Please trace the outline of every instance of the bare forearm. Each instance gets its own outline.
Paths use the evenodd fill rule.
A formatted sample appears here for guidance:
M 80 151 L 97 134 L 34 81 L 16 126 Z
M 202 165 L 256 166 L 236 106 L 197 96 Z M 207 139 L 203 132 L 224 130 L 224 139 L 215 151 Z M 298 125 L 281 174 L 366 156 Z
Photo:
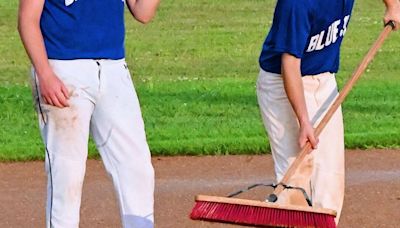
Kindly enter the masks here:
M 39 88 L 42 99 L 47 104 L 61 108 L 69 106 L 68 100 L 69 96 L 67 89 L 63 83 L 54 73 L 49 64 L 48 57 L 46 53 L 43 37 L 40 27 L 40 18 L 43 10 L 44 0 L 20 0 L 18 27 L 19 32 L 27 53 L 37 73 L 39 81 Z
M 301 61 L 298 59 L 288 54 L 283 54 L 282 59 L 282 75 L 284 83 L 285 90 L 288 98 L 298 119 L 300 124 L 309 123 L 309 118 L 306 104 L 305 100 L 303 84 L 301 76 L 300 65 Z
M 284 86 L 287 96 L 296 115 L 300 125 L 298 141 L 300 147 L 303 148 L 308 141 L 312 148 L 316 150 L 319 139 L 315 136 L 314 129 L 309 119 L 309 117 L 305 99 L 304 90 L 301 72 L 301 60 L 289 54 L 282 54 L 282 66 L 281 71 L 284 83 Z
M 20 27 L 20 35 L 28 55 L 35 69 L 39 76 L 48 75 L 51 69 L 49 65 L 47 56 L 43 42 L 43 38 L 41 36 L 41 32 L 37 29 L 27 23 L 23 23 Z
M 40 17 L 37 15 L 33 15 L 28 9 L 27 4 L 24 4 L 24 0 L 22 0 L 20 6 L 18 24 L 18 28 L 20 35 L 22 41 L 25 47 L 27 53 L 40 78 L 50 74 L 51 70 L 45 48 L 42 34 L 40 28 L 40 23 L 39 25 Z
M 150 22 L 155 15 L 159 4 L 160 0 L 127 0 L 127 4 L 129 9 L 131 13 L 134 17 L 137 20 L 142 23 L 146 23 Z

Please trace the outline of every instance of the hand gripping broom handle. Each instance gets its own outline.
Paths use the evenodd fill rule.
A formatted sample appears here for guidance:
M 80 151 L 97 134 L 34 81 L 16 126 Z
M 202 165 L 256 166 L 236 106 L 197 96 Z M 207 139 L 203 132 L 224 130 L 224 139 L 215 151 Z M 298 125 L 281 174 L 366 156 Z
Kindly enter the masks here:
M 395 25 L 393 21 L 386 24 L 383 30 L 369 51 L 355 71 L 350 79 L 343 88 L 336 99 L 314 131 L 317 138 L 333 115 L 339 107 L 343 102 L 357 81 L 358 80 L 382 45 L 385 39 L 389 36 L 390 32 L 394 29 Z M 290 179 L 297 169 L 307 154 L 312 151 L 311 145 L 308 141 L 299 153 L 297 157 L 288 170 L 281 181 L 281 183 L 286 184 Z M 278 185 L 273 194 L 277 196 L 284 190 L 284 186 Z

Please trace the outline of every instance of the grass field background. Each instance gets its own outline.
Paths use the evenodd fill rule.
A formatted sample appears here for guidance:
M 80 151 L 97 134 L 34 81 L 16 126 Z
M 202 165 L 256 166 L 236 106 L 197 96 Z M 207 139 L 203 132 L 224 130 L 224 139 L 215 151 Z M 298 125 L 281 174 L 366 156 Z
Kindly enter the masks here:
M 258 72 L 257 61 L 261 46 L 271 23 L 275 1 L 251 0 L 247 1 L 231 0 L 169 0 L 162 2 L 157 16 L 151 24 L 144 26 L 137 23 L 127 14 L 126 58 L 131 70 L 141 103 L 149 144 L 154 155 L 165 155 L 188 154 L 192 155 L 219 154 L 266 153 L 269 149 L 268 142 L 262 124 L 255 96 L 255 83 Z M 6 161 L 43 159 L 43 150 L 32 102 L 28 77 L 29 63 L 16 30 L 18 0 L 0 0 L 0 160 Z M 400 32 L 392 35 L 347 100 L 344 106 L 346 141 L 346 148 L 400 148 L 400 67 L 399 62 Z M 347 34 L 342 49 L 341 68 L 338 78 L 340 86 L 348 78 L 381 30 L 384 7 L 381 1 L 371 0 L 357 1 Z M 90 149 L 90 157 L 98 156 L 92 143 Z

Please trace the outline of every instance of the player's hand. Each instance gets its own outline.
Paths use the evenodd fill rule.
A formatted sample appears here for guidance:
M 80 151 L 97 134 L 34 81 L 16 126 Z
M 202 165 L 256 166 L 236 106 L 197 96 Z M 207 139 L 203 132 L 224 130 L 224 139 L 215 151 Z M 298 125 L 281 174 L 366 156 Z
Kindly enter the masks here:
M 45 76 L 39 77 L 38 76 L 39 80 L 40 92 L 43 99 L 45 103 L 54 106 L 61 108 L 68 107 L 69 105 L 68 101 L 69 97 L 68 91 L 66 87 L 62 81 L 53 73 L 53 72 Z
M 317 146 L 319 142 L 319 139 L 315 137 L 314 129 L 309 121 L 300 125 L 299 144 L 302 149 L 306 144 L 308 142 L 312 143 L 311 144 L 312 149 L 317 149 Z
M 384 23 L 386 24 L 390 21 L 394 21 L 395 23 L 395 29 L 393 30 L 399 30 L 400 28 L 400 2 L 398 1 L 397 0 L 394 4 L 387 7 L 386 10 L 384 17 Z

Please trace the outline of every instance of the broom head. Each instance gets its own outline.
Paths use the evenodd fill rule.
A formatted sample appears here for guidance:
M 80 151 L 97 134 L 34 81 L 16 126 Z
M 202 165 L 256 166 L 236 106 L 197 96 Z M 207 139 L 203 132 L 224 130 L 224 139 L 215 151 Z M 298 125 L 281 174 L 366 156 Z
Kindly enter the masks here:
M 262 226 L 287 227 L 310 227 L 335 228 L 336 225 L 334 220 L 336 216 L 336 211 L 328 209 L 289 205 L 280 205 L 276 203 L 272 203 L 260 201 L 249 200 L 233 198 L 199 195 L 195 199 L 196 203 L 190 215 L 190 219 L 230 223 L 243 225 Z

